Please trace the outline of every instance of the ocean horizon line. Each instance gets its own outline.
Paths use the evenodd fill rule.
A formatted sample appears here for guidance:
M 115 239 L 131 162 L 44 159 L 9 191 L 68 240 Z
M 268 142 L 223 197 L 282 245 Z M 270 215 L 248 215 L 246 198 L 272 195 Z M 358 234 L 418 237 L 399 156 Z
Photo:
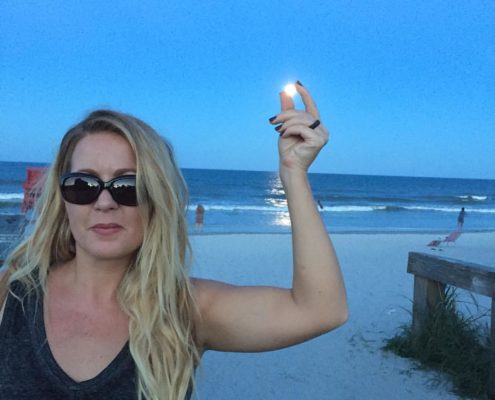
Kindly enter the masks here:
M 348 172 L 329 172 L 313 171 L 309 170 L 309 175 L 325 175 L 348 176 L 373 177 L 378 178 L 402 178 L 425 179 L 459 180 L 476 181 L 495 181 L 495 177 L 491 178 L 455 177 L 451 176 L 447 177 L 437 176 L 421 176 L 394 174 L 387 174 L 377 173 L 379 174 L 368 173 L 364 174 L 355 172 L 350 173 Z M 249 169 L 229 168 L 207 168 L 179 166 L 181 170 L 193 170 L 216 171 L 250 172 L 254 172 L 278 174 L 278 170 Z M 0 160 L 0 163 L 27 164 L 34 164 L 35 167 L 42 166 L 49 166 L 51 162 L 35 161 L 22 161 Z

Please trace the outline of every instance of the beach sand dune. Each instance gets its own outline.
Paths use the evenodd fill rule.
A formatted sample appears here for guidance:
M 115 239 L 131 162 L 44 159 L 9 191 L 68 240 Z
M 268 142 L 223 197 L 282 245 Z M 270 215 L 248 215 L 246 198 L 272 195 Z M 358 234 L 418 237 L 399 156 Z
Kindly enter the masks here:
M 269 353 L 249 354 L 207 352 L 198 373 L 199 398 L 206 399 L 337 399 L 341 400 L 364 399 L 458 399 L 450 390 L 449 380 L 435 373 L 418 370 L 413 362 L 382 351 L 384 340 L 393 336 L 401 324 L 410 322 L 411 301 L 413 293 L 413 277 L 406 273 L 408 251 L 417 251 L 495 266 L 495 233 L 466 233 L 453 245 L 434 251 L 425 246 L 437 235 L 427 234 L 334 234 L 332 238 L 340 260 L 347 288 L 350 308 L 350 319 L 344 327 L 298 346 Z M 195 236 L 191 238 L 194 254 L 193 275 L 242 285 L 257 284 L 289 287 L 291 283 L 291 239 L 289 235 L 235 235 Z M 490 299 L 479 297 L 480 307 L 489 307 Z M 433 384 L 440 380 L 440 385 Z

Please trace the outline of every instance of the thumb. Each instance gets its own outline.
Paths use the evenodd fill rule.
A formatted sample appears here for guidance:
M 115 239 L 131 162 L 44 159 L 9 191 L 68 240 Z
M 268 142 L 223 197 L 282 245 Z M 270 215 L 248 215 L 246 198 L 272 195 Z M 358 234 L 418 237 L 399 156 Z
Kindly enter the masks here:
M 283 112 L 284 111 L 291 110 L 295 108 L 294 101 L 293 103 L 292 97 L 286 94 L 285 91 L 281 91 L 279 95 L 280 95 L 281 111 Z

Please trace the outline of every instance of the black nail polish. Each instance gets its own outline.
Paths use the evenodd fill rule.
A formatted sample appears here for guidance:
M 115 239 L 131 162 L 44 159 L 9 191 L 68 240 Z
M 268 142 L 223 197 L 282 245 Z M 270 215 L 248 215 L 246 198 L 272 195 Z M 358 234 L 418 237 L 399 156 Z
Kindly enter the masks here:
M 282 128 L 282 124 L 279 125 L 274 128 L 274 129 L 278 131 Z
M 270 118 L 269 117 L 269 122 L 272 123 L 277 117 L 278 116 L 274 116 Z
M 296 84 L 297 84 L 302 87 L 304 87 L 304 85 L 298 80 L 297 79 Z

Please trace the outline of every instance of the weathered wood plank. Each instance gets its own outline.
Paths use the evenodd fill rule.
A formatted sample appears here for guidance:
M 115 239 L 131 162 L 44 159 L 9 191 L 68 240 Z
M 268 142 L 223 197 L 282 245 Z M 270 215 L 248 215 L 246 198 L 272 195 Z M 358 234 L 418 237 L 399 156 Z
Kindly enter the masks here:
M 414 283 L 413 321 L 412 326 L 412 331 L 415 336 L 419 335 L 423 330 L 426 322 L 430 314 L 445 297 L 445 285 L 439 282 L 430 280 L 419 276 L 415 276 Z
M 480 265 L 463 261 L 430 255 L 429 254 L 410 252 L 409 255 L 407 271 L 417 276 L 469 290 L 473 292 L 491 297 L 495 297 L 495 269 Z

